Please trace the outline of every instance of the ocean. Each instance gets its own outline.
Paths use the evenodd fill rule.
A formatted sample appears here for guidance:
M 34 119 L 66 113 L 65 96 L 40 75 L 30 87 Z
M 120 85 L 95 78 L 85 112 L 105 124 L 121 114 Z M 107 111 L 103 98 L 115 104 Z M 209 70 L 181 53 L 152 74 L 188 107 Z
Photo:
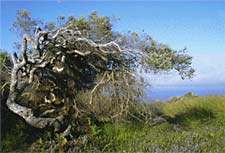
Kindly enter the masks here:
M 211 95 L 225 95 L 225 84 L 223 85 L 202 85 L 184 86 L 156 86 L 146 87 L 144 90 L 144 97 L 145 95 L 144 101 L 147 102 L 155 101 L 157 100 L 164 101 L 172 97 L 177 96 L 181 96 L 189 92 L 191 92 L 195 94 L 200 96 Z

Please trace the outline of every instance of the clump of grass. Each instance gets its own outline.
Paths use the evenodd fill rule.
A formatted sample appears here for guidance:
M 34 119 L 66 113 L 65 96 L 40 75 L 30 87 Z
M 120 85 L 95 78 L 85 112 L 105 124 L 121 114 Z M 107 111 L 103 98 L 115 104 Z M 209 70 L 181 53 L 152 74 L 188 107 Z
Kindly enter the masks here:
M 191 125 L 191 122 L 195 122 L 198 121 L 200 122 L 209 120 L 215 118 L 219 116 L 225 112 L 225 97 L 223 96 L 214 96 L 196 97 L 198 96 L 192 97 L 188 97 L 184 96 L 184 97 L 177 98 L 176 100 L 170 100 L 167 102 L 163 103 L 163 109 L 164 113 L 172 118 L 172 122 L 175 123 L 185 123 L 185 125 Z
M 224 112 L 225 110 L 225 96 L 209 96 L 199 97 L 197 96 L 193 97 L 189 97 L 183 96 L 185 97 L 180 97 L 175 100 L 173 99 L 163 103 L 163 107 L 164 111 L 167 115 L 174 116 L 179 112 L 184 112 L 191 108 L 195 108 L 199 107 L 205 109 L 209 109 L 214 112 L 217 113 Z

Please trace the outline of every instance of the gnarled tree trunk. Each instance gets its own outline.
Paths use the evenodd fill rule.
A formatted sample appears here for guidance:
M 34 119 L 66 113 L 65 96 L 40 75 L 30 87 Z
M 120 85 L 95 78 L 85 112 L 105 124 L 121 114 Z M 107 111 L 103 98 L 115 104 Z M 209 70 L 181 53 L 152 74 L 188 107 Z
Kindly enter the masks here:
M 10 110 L 20 116 L 29 124 L 34 127 L 39 128 L 53 127 L 59 130 L 64 123 L 68 112 L 59 113 L 53 117 L 49 117 L 45 114 L 50 114 L 58 109 L 59 106 L 55 107 L 57 99 L 64 105 L 60 108 L 63 110 L 70 110 L 64 108 L 71 106 L 65 104 L 65 97 L 69 97 L 64 93 L 64 84 L 66 90 L 67 88 L 65 84 L 71 80 L 73 80 L 75 84 L 72 88 L 80 87 L 78 81 L 81 81 L 73 78 L 77 72 L 72 70 L 74 69 L 80 71 L 86 68 L 93 72 L 95 74 L 100 70 L 109 71 L 108 63 L 113 59 L 112 55 L 119 55 L 122 51 L 117 43 L 113 42 L 105 44 L 97 44 L 89 39 L 82 37 L 81 31 L 78 31 L 76 27 L 70 24 L 66 26 L 61 27 L 54 31 L 49 32 L 41 31 L 40 28 L 37 28 L 33 37 L 25 34 L 22 39 L 22 54 L 21 59 L 17 57 L 16 53 L 12 54 L 13 67 L 11 75 L 11 81 L 9 97 L 8 96 L 7 104 Z M 21 104 L 20 97 L 23 93 L 24 89 L 34 84 L 35 80 L 35 77 L 43 80 L 48 79 L 52 81 L 54 85 L 53 87 L 61 89 L 61 95 L 53 92 L 54 90 L 48 91 L 42 100 L 44 101 L 37 106 L 39 107 L 51 105 L 51 109 L 46 109 L 37 115 L 36 115 L 31 107 Z M 76 61 L 79 59 L 82 65 L 85 58 L 86 64 L 85 66 L 77 64 Z M 96 61 L 91 61 L 87 58 L 91 59 L 96 58 Z M 64 82 L 60 83 L 62 80 L 57 80 L 57 78 L 61 78 Z M 71 59 L 74 60 L 75 64 L 71 63 Z M 93 90 L 98 86 L 97 85 Z

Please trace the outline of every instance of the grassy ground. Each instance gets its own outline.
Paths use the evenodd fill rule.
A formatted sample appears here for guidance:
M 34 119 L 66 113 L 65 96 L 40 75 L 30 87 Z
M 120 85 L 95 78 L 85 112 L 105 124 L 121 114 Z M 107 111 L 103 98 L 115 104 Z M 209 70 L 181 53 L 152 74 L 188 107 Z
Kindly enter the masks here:
M 107 123 L 100 126 L 91 125 L 92 130 L 91 134 L 79 137 L 75 142 L 79 141 L 81 143 L 75 143 L 66 149 L 67 152 L 141 152 L 225 152 L 225 96 L 210 96 L 200 97 L 189 94 L 182 97 L 175 97 L 165 102 L 159 102 L 151 104 L 152 108 L 159 108 L 161 117 L 158 118 L 157 124 L 151 124 L 152 122 L 145 124 L 138 121 L 126 121 L 115 123 Z M 40 151 L 45 152 L 45 147 L 47 143 L 42 139 L 36 140 L 36 145 L 43 149 Z M 59 135 L 55 138 L 63 148 L 68 141 Z M 7 145 L 13 145 L 12 143 Z
M 100 134 L 95 137 L 86 147 L 83 151 L 87 150 L 87 152 L 91 150 L 105 152 L 225 152 L 225 96 L 212 96 L 200 97 L 189 95 L 178 98 L 173 98 L 164 103 L 152 104 L 155 105 L 160 105 L 163 109 L 163 116 L 167 116 L 167 121 L 155 126 L 150 126 L 139 123 L 127 123 L 107 124 L 102 127 Z

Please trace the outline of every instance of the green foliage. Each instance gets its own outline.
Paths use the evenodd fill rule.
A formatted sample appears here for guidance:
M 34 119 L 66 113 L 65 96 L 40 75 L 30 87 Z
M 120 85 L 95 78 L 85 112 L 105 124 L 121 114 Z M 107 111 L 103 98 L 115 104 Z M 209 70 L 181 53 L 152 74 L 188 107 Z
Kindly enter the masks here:
M 161 44 L 158 46 L 157 47 L 155 43 L 151 43 L 153 44 L 144 48 L 146 49 L 144 50 L 147 55 L 143 60 L 146 62 L 147 66 L 148 67 L 156 73 L 160 71 L 169 71 L 173 69 L 177 71 L 183 80 L 186 77 L 191 78 L 193 75 L 195 71 L 194 70 L 190 65 L 191 65 L 192 57 L 189 55 L 185 53 L 185 49 L 177 52 L 168 47 L 167 45 Z
M 31 18 L 31 15 L 29 11 L 22 9 L 21 10 L 17 10 L 16 19 L 13 23 L 12 28 L 12 30 L 19 34 L 21 36 L 26 33 L 27 34 L 31 34 L 29 35 L 33 34 L 33 32 L 35 28 L 37 25 L 41 25 L 42 23 L 43 22 L 39 19 L 35 19 Z
M 80 30 L 89 30 L 89 25 L 87 21 L 85 20 L 83 16 L 78 17 L 80 18 L 75 19 L 71 22 L 73 22 L 73 24 L 77 25 Z
M 81 16 L 77 18 L 72 15 L 68 16 L 67 20 L 69 20 L 66 22 L 71 22 L 78 27 L 79 30 L 83 31 L 84 36 L 98 43 L 108 42 L 113 40 L 113 36 L 111 19 L 109 17 L 105 16 L 99 16 L 97 12 L 95 11 L 89 14 L 87 18 L 85 18 L 82 16 Z
M 94 137 L 98 135 L 101 131 L 101 130 L 97 125 L 92 123 L 91 118 L 88 118 L 88 125 L 89 125 L 91 129 L 91 133 L 90 131 L 92 137 Z
M 8 54 L 5 50 L 0 50 L 0 67 L 1 75 L 5 75 L 3 74 L 5 73 L 9 73 L 9 69 L 11 68 L 12 64 L 12 63 Z M 2 78 L 3 76 L 0 77 Z
M 105 16 L 101 17 L 98 15 L 96 11 L 95 11 L 91 13 L 90 13 L 88 18 L 89 26 L 91 30 L 90 29 L 90 33 L 92 33 L 91 39 L 97 41 L 102 42 L 102 40 L 106 41 L 110 41 L 112 36 L 112 25 L 109 17 Z
M 3 67 L 4 62 L 5 64 L 6 57 L 6 53 L 2 51 L 0 53 L 0 68 L 2 71 Z
M 54 22 L 47 22 L 44 27 L 44 29 L 46 29 L 48 31 L 54 30 L 56 26 Z

